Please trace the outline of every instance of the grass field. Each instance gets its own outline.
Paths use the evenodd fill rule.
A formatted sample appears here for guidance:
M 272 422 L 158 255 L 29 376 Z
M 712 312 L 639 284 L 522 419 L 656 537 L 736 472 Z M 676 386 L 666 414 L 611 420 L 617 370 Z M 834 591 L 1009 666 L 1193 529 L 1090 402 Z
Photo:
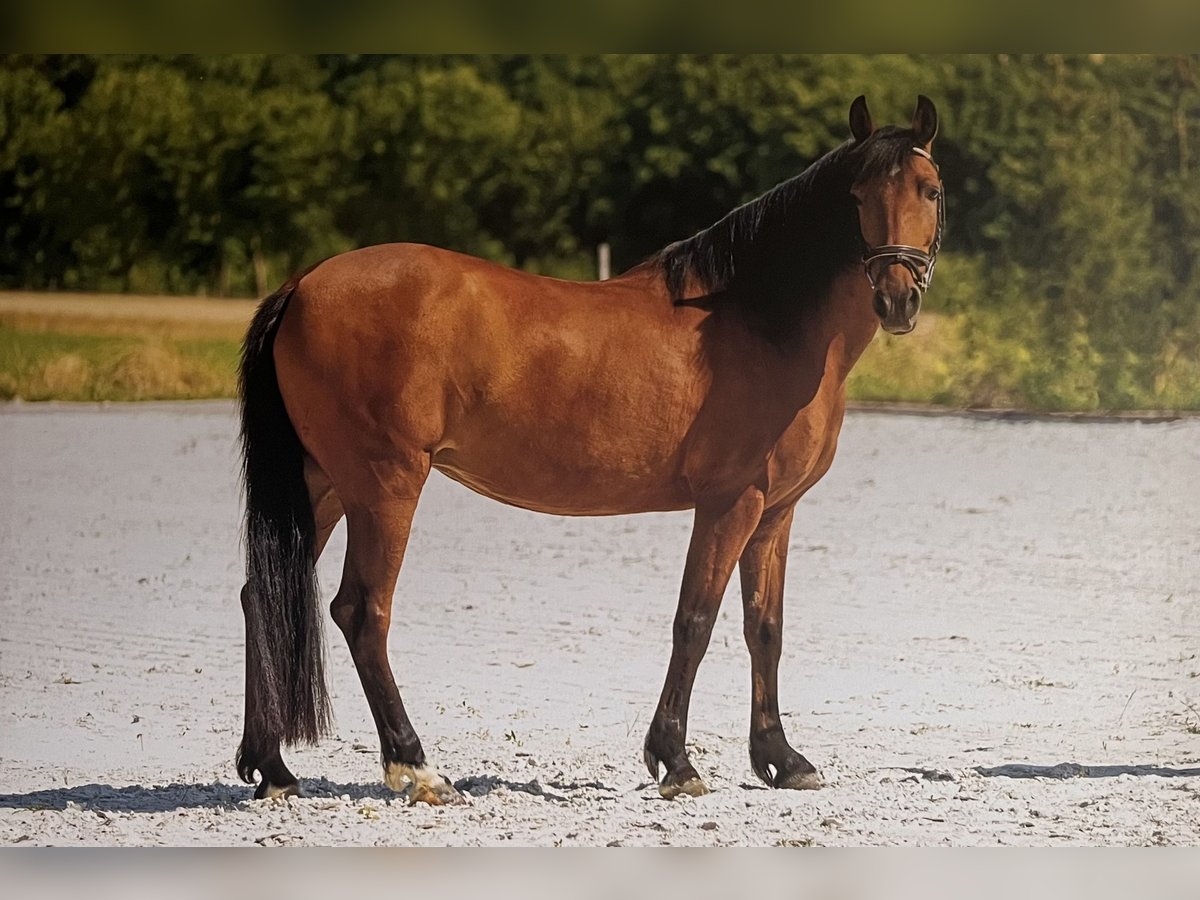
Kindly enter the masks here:
M 0 293 L 0 399 L 80 401 L 213 398 L 234 396 L 240 341 L 257 302 L 242 300 L 104 295 Z
M 234 397 L 239 346 L 257 300 L 0 292 L 0 399 L 91 401 L 172 400 Z M 848 391 L 852 400 L 970 407 L 1074 408 L 1041 404 L 1021 393 L 1022 364 L 1020 354 L 985 360 L 966 338 L 963 319 L 925 311 L 912 334 L 896 338 L 881 332 L 852 373 Z M 1172 408 L 1196 408 L 1200 393 L 1193 366 L 1185 370 L 1174 390 L 1162 394 Z

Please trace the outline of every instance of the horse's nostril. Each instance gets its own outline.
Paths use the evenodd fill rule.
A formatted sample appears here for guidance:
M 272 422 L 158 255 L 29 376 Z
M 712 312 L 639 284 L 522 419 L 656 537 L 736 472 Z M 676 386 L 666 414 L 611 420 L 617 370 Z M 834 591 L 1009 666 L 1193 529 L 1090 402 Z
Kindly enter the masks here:
M 910 291 L 906 302 L 905 309 L 906 317 L 910 320 L 916 316 L 919 310 L 921 299 L 921 294 L 919 290 L 915 288 Z
M 880 319 L 885 319 L 890 311 L 890 303 L 886 295 L 881 291 L 874 292 L 873 306 L 875 311 Z

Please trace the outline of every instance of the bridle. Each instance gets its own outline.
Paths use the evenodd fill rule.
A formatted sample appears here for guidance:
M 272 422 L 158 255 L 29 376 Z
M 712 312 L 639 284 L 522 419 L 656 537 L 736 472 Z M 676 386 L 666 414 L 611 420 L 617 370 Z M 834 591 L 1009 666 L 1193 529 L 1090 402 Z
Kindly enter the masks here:
M 938 252 L 940 248 L 945 217 L 944 206 L 944 191 L 938 190 L 937 226 L 933 242 L 928 252 L 909 245 L 887 244 L 868 248 L 862 258 L 865 273 L 872 289 L 876 289 L 877 278 L 872 271 L 872 264 L 878 260 L 888 260 L 881 270 L 895 264 L 903 265 L 911 274 L 918 290 L 923 293 L 927 290 L 931 282 Z M 928 152 L 922 148 L 913 146 L 911 151 L 929 160 L 936 170 L 937 166 Z

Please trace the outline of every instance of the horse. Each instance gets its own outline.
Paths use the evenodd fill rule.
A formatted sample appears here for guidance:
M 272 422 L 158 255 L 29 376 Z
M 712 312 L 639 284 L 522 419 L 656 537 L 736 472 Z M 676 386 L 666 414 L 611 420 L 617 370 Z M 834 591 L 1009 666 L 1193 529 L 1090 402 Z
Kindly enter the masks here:
M 246 633 L 245 721 L 235 767 L 258 799 L 299 794 L 299 784 L 281 757 L 281 745 L 316 742 L 330 728 L 315 564 L 337 522 L 347 519 L 344 570 L 329 612 L 347 642 L 377 727 L 384 783 L 415 802 L 437 805 L 465 801 L 449 780 L 428 763 L 397 688 L 386 649 L 394 592 L 419 495 L 432 468 L 490 498 L 533 511 L 574 516 L 694 509 L 664 686 L 644 741 L 644 761 L 663 798 L 708 793 L 685 748 L 691 690 L 733 568 L 739 567 L 752 678 L 749 753 L 754 773 L 773 788 L 810 789 L 823 785 L 819 771 L 786 739 L 777 702 L 785 567 L 795 504 L 830 468 L 844 415 L 846 377 L 880 327 L 894 335 L 912 331 L 937 258 L 944 217 L 941 181 L 930 150 L 939 124 L 934 104 L 922 94 L 909 127 L 874 126 L 863 95 L 849 106 L 850 138 L 804 171 L 609 281 L 573 282 L 535 275 L 423 244 L 386 244 L 348 251 L 310 267 L 261 302 L 247 332 L 239 372 L 247 574 L 241 597 Z

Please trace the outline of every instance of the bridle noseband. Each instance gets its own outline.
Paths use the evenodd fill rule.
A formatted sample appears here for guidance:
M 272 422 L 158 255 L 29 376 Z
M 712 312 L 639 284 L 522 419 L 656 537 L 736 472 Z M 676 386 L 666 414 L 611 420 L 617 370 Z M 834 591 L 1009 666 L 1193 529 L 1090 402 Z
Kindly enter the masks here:
M 938 252 L 941 244 L 944 221 L 944 192 L 939 189 L 938 197 L 937 224 L 934 240 L 928 253 L 914 246 L 894 244 L 880 245 L 868 248 L 862 259 L 864 271 L 872 289 L 876 290 L 877 278 L 872 271 L 872 264 L 878 260 L 888 260 L 881 270 L 895 264 L 903 265 L 911 274 L 918 290 L 923 293 L 927 290 L 931 282 Z M 922 148 L 913 146 L 911 151 L 927 159 L 937 168 L 930 154 Z

